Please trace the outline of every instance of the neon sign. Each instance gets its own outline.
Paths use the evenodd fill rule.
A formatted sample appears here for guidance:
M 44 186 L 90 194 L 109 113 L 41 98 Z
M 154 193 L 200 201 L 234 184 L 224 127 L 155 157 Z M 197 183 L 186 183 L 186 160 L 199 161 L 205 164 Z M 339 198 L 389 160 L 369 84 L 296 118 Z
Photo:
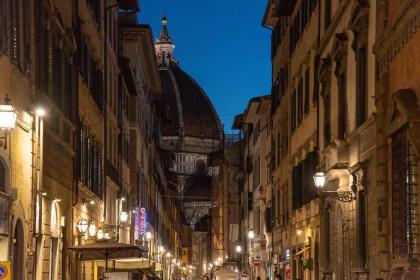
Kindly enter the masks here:
M 146 209 L 144 208 L 140 208 L 139 219 L 139 229 L 138 231 L 140 236 L 143 236 L 145 234 L 147 226 L 146 213 Z

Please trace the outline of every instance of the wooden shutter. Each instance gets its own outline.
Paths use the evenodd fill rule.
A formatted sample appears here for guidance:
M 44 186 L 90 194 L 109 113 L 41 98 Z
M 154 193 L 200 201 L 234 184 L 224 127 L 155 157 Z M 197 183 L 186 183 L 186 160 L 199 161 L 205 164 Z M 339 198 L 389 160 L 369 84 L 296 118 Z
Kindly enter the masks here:
M 30 12 L 29 14 L 30 9 L 29 0 L 22 0 L 23 6 L 22 5 L 23 27 L 23 71 L 27 74 L 30 70 L 30 35 L 31 28 L 30 21 Z
M 11 19 L 10 38 L 10 47 L 9 49 L 11 53 L 10 54 L 11 60 L 13 64 L 18 65 L 19 63 L 19 49 L 20 43 L 19 32 L 20 28 L 19 23 L 19 5 L 18 0 L 10 0 L 11 2 L 10 6 L 11 10 L 10 17 L 11 15 Z
M 316 172 L 316 171 L 318 164 L 318 160 L 317 151 L 312 151 L 314 152 L 309 153 L 307 158 L 308 164 L 308 166 L 306 178 L 307 182 L 307 193 L 308 201 L 310 201 L 314 199 L 318 196 L 317 190 L 314 183 L 313 176 Z
M 309 67 L 305 72 L 305 89 L 304 106 L 304 112 L 307 113 L 309 112 L 309 108 L 310 100 L 309 101 L 310 92 L 309 94 L 310 88 L 310 74 Z
M 265 225 L 266 231 L 267 233 L 272 232 L 273 224 L 272 213 L 271 208 L 266 208 L 265 211 Z
M 303 118 L 303 82 L 302 77 L 299 81 L 298 86 L 298 123 L 300 124 Z
M 0 51 L 5 52 L 7 49 L 7 38 L 6 34 L 7 28 L 7 2 L 3 1 L 0 1 Z

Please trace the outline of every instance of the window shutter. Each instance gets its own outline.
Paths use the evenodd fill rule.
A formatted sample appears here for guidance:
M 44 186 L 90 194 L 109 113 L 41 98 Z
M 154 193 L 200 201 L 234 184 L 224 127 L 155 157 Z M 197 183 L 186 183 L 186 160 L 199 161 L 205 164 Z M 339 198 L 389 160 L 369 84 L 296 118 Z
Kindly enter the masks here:
M 30 70 L 30 33 L 31 29 L 30 20 L 30 12 L 29 14 L 30 9 L 29 0 L 22 0 L 23 2 L 22 13 L 23 11 L 23 40 L 24 38 L 23 47 L 23 71 L 27 74 Z
M 313 199 L 317 198 L 318 195 L 317 190 L 314 183 L 313 176 L 316 172 L 316 169 L 318 164 L 317 159 L 318 159 L 316 150 L 312 152 L 308 154 L 308 170 L 307 179 L 308 197 L 309 201 L 313 200 Z
M 6 34 L 7 28 L 7 10 L 6 12 L 7 7 L 7 3 L 4 1 L 0 1 L 0 51 L 5 52 L 7 51 L 7 38 Z
M 83 128 L 80 131 L 80 144 L 81 142 L 80 149 L 80 168 L 81 168 L 80 172 L 81 176 L 80 178 L 82 183 L 85 184 L 86 184 L 86 180 L 87 176 L 86 171 L 87 173 L 87 136 Z
M 18 0 L 11 0 L 11 6 L 10 4 L 11 11 L 10 16 L 11 14 L 11 18 L 10 39 L 10 44 L 11 42 L 10 51 L 11 51 L 10 56 L 13 64 L 18 65 L 19 63 L 19 46 L 20 42 L 19 35 L 19 7 Z
M 310 84 L 309 86 L 310 80 L 310 72 L 308 68 L 305 72 L 305 95 L 304 100 L 305 98 L 304 108 L 304 112 L 307 113 L 309 112 L 309 103 L 310 103 L 309 99 L 310 93 L 309 94 L 310 88 Z
M 266 230 L 267 233 L 272 232 L 273 221 L 272 217 L 272 213 L 271 208 L 266 208 L 265 211 L 265 218 L 266 226 L 265 224 Z

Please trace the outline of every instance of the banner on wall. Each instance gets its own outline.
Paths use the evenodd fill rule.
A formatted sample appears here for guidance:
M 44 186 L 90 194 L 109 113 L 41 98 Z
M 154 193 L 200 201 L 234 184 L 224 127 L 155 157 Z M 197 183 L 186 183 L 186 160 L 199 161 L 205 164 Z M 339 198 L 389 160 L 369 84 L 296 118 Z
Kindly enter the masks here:
M 11 280 L 11 263 L 8 261 L 4 262 L 0 262 L 0 280 Z

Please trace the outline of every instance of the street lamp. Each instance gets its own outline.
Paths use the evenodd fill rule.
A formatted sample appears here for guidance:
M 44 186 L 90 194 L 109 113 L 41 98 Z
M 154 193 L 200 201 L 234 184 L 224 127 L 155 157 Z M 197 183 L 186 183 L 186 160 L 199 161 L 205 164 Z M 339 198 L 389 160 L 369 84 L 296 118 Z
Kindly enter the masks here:
M 80 219 L 77 225 L 77 227 L 79 231 L 82 235 L 83 236 L 85 235 L 87 230 L 88 230 L 89 225 L 87 220 L 82 218 L 83 219 Z
M 104 233 L 102 229 L 99 229 L 96 234 L 97 240 L 102 240 L 104 237 Z
M 8 130 L 12 130 L 14 129 L 17 117 L 17 112 L 14 106 L 10 103 L 10 100 L 7 95 L 4 100 L 4 104 L 0 104 L 0 128 L 3 129 Z
M 90 237 L 93 238 L 95 237 L 97 229 L 96 230 L 96 226 L 94 222 L 91 222 L 88 230 L 89 234 Z
M 120 220 L 123 224 L 124 223 L 128 221 L 128 213 L 125 211 L 124 211 L 120 213 Z
M 43 108 L 39 107 L 40 108 L 35 109 L 35 113 L 38 117 L 42 117 L 45 116 L 46 112 Z
M 242 251 L 242 247 L 239 245 L 236 246 L 236 251 L 237 253 L 241 253 Z
M 250 239 L 254 239 L 255 235 L 254 231 L 252 230 L 254 229 L 250 229 L 248 232 L 248 238 Z
M 147 231 L 145 235 L 147 240 L 150 241 L 152 238 L 152 233 L 148 231 L 148 233 Z
M 326 176 L 324 172 L 316 172 L 313 177 L 315 185 L 317 189 L 321 189 L 325 186 Z
M 324 172 L 317 172 L 313 175 L 314 183 L 318 191 L 319 192 L 327 194 L 331 194 L 332 197 L 337 200 L 343 202 L 351 202 L 354 200 L 354 196 L 352 191 L 339 190 L 335 191 L 329 190 L 324 190 L 325 185 L 326 181 L 326 176 Z
M 0 138 L 0 146 L 3 146 L 4 149 L 7 149 L 7 138 L 10 131 L 14 129 L 16 122 L 17 116 L 17 112 L 15 108 L 10 102 L 10 100 L 6 94 L 6 96 L 4 100 L 4 104 L 0 104 L 0 128 L 4 130 L 5 131 L 5 135 L 1 137 Z

